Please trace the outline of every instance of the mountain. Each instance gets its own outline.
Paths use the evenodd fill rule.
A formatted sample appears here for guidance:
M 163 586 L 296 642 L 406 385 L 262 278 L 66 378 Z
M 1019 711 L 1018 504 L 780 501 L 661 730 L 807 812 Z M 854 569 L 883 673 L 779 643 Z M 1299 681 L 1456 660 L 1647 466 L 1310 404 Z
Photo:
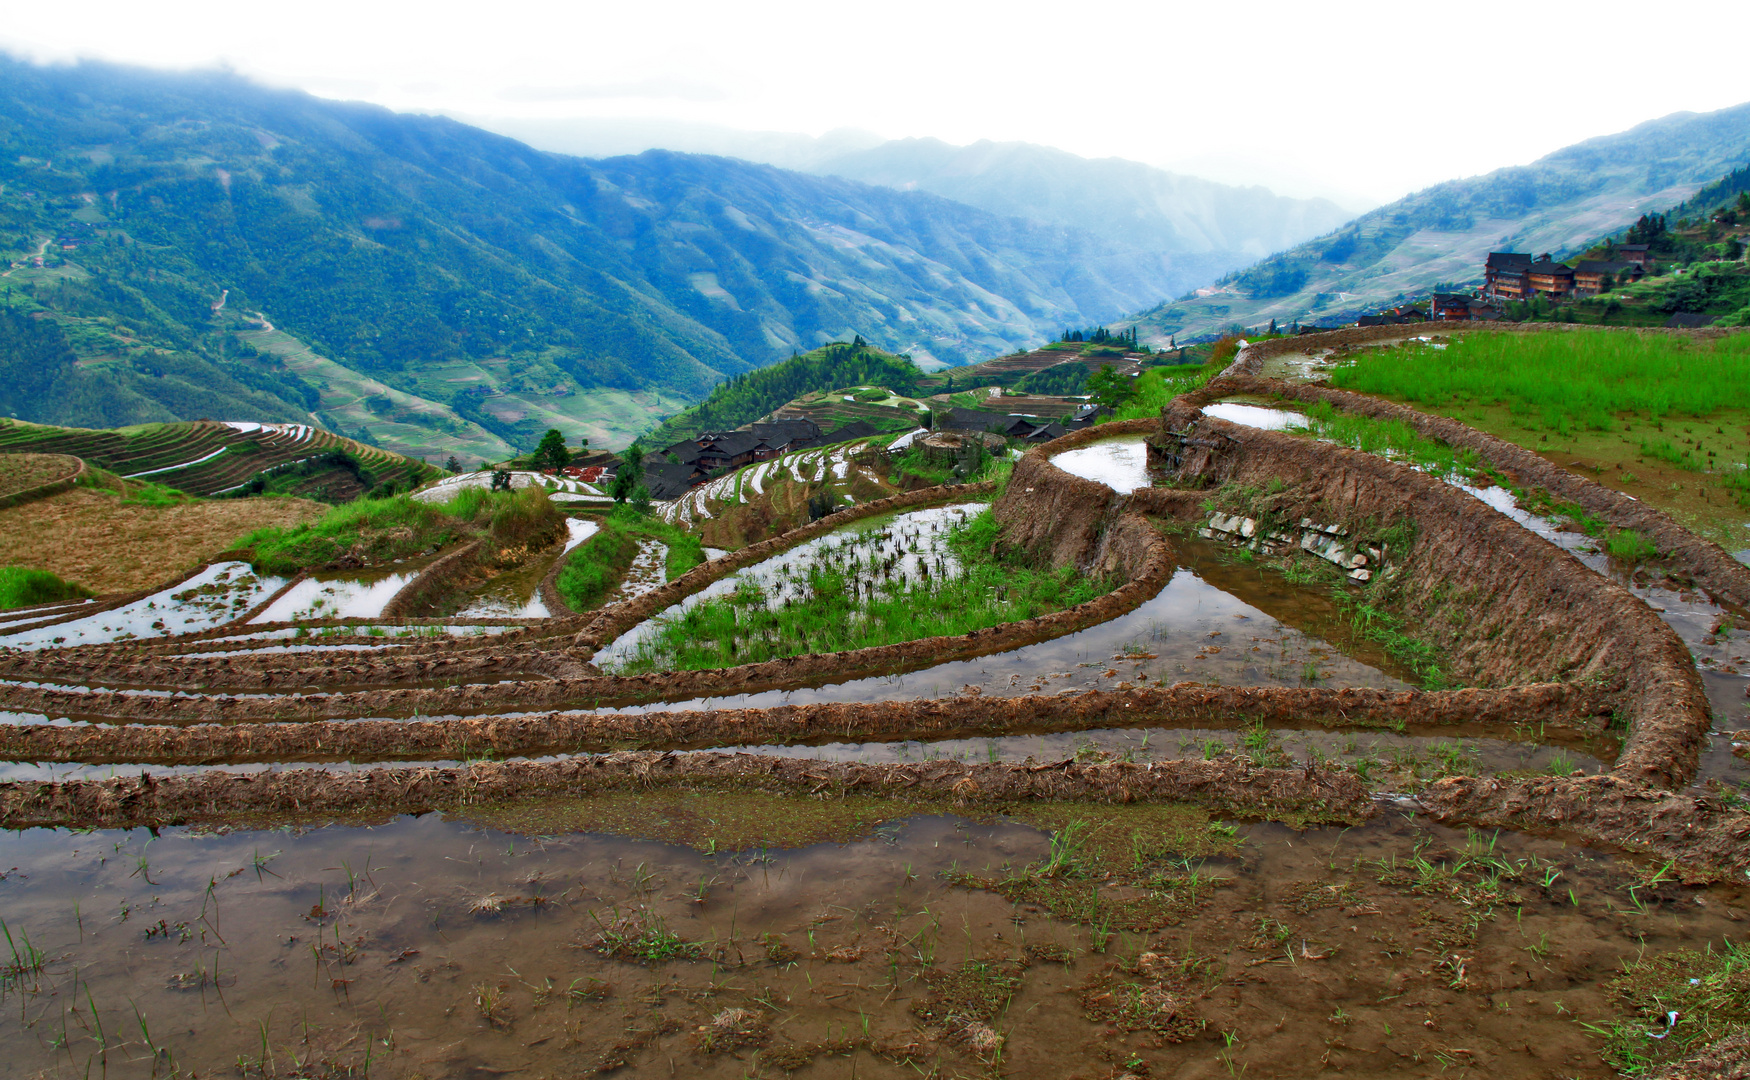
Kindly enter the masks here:
M 1493 249 L 1562 256 L 1636 220 L 1641 214 L 1684 201 L 1704 185 L 1750 159 L 1750 103 L 1706 114 L 1679 113 L 1559 150 L 1527 165 L 1440 184 L 1368 213 L 1329 234 L 1271 256 L 1197 294 L 1158 305 L 1124 323 L 1139 327 L 1146 341 L 1163 341 L 1170 335 L 1207 335 L 1235 326 L 1255 326 L 1271 321 L 1333 323 L 1407 295 L 1480 282 L 1483 259 Z
M 1261 187 L 1239 187 L 1168 172 L 1121 158 L 1088 159 L 1053 148 L 1026 143 L 982 141 L 959 147 L 934 139 L 903 139 L 827 158 L 807 170 L 907 190 L 929 191 L 1001 215 L 1075 228 L 1090 233 L 1117 251 L 1144 250 L 1211 256 L 1207 263 L 1241 265 L 1330 230 L 1353 216 L 1329 200 L 1282 198 Z
M 26 420 L 104 424 L 195 418 L 309 421 L 410 454 L 495 458 L 532 445 L 547 427 L 612 445 L 702 396 L 720 379 L 853 334 L 928 366 L 1005 353 L 1067 325 L 1090 325 L 1142 307 L 1199 276 L 1164 252 L 1112 254 L 1098 239 L 1072 229 L 1005 217 L 943 198 L 722 158 L 661 152 L 591 162 L 550 153 L 457 122 L 261 87 L 228 73 L 161 74 L 95 63 L 43 68 L 0 57 L 0 254 L 11 263 L 0 299 L 35 319 L 55 322 L 73 355 L 58 375 L 82 386 L 80 412 L 38 395 L 8 404 Z

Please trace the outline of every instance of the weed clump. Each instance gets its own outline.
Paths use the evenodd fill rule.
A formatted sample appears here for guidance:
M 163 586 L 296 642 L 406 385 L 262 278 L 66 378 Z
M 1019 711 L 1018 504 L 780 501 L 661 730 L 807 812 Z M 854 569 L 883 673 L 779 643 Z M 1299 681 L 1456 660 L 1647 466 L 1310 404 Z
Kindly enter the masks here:
M 78 584 L 67 582 L 50 571 L 17 566 L 0 566 L 0 610 L 93 597 L 92 591 Z
M 1622 974 L 1606 985 L 1617 997 L 1623 1014 L 1607 1025 L 1585 1025 L 1605 1040 L 1600 1054 L 1607 1063 L 1625 1074 L 1640 1074 L 1668 1062 L 1677 1061 L 1734 1035 L 1741 1037 L 1750 1020 L 1750 943 L 1724 943 L 1717 951 L 1711 944 L 1703 950 L 1684 949 L 1658 956 L 1644 957 L 1626 965 Z

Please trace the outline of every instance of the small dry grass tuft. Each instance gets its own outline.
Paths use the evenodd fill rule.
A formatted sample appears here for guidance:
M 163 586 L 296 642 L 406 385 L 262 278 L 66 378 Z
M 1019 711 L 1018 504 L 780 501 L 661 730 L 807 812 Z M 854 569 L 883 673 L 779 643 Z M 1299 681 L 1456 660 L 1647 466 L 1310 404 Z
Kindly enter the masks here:
M 79 582 L 101 595 L 147 590 L 185 573 L 232 546 L 241 537 L 260 527 L 297 525 L 320 517 L 328 507 L 307 500 L 274 498 L 191 501 L 171 506 L 129 505 L 112 493 L 81 488 L 0 511 L 0 547 L 12 564 L 48 570 L 66 580 Z

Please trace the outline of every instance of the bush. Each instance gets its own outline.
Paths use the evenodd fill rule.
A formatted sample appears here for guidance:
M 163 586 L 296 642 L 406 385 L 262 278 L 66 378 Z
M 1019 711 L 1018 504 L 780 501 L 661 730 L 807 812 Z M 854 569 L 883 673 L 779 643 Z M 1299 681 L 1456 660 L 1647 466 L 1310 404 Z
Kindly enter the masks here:
M 0 567 L 0 610 L 93 597 L 93 593 L 82 586 L 64 581 L 50 571 L 14 566 Z

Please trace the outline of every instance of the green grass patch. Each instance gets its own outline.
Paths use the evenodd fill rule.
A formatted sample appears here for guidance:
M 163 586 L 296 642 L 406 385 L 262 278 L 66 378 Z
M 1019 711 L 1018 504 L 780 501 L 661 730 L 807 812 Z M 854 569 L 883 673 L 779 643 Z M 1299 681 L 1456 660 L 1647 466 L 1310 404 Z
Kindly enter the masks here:
M 69 600 L 89 598 L 94 595 L 89 589 L 74 583 L 66 582 L 50 571 L 16 566 L 0 566 L 0 610 L 4 610 Z
M 1165 406 L 1176 396 L 1200 388 L 1218 373 L 1227 364 L 1225 360 L 1219 363 L 1212 361 L 1203 365 L 1182 365 L 1149 369 L 1132 381 L 1132 397 L 1116 409 L 1110 420 L 1125 420 L 1157 417 Z
M 1658 552 L 1652 541 L 1634 530 L 1614 530 L 1605 538 L 1605 546 L 1609 555 L 1617 559 L 1630 562 L 1635 562 L 1656 557 Z
M 1672 415 L 1704 416 L 1721 409 L 1750 407 L 1750 336 L 1736 335 L 1709 341 L 1693 341 L 1673 335 L 1577 332 L 1535 333 L 1476 332 L 1455 339 L 1443 349 L 1417 344 L 1386 350 L 1365 350 L 1331 375 L 1332 386 L 1444 408 L 1465 404 L 1503 404 L 1519 422 L 1566 435 L 1576 428 L 1600 431 L 1616 430 L 1624 413 L 1657 419 Z
M 1678 1061 L 1750 1023 L 1750 943 L 1723 942 L 1719 948 L 1686 949 L 1656 956 L 1644 956 L 1625 964 L 1623 974 L 1606 985 L 1619 1000 L 1623 1015 L 1607 1025 L 1584 1024 L 1590 1031 L 1604 1038 L 1600 1053 L 1605 1062 L 1625 1075 L 1641 1076 L 1668 1062 Z M 1670 1014 L 1676 1013 L 1677 1023 L 1669 1024 Z
M 732 593 L 700 603 L 663 622 L 622 668 L 627 672 L 712 669 L 809 653 L 837 652 L 946 635 L 957 635 L 1070 607 L 1110 592 L 1116 579 L 1087 577 L 1073 568 L 1037 569 L 999 547 L 997 522 L 988 510 L 949 532 L 947 546 L 962 567 L 954 577 L 930 576 L 914 581 L 880 578 L 875 563 L 828 548 L 798 570 L 807 582 L 809 596 L 772 608 L 765 591 L 750 579 Z
M 479 488 L 464 489 L 445 504 L 424 503 L 405 495 L 381 499 L 362 499 L 335 507 L 314 522 L 289 528 L 273 527 L 250 533 L 235 546 L 253 550 L 252 564 L 258 573 L 290 574 L 305 568 L 346 560 L 366 564 L 378 564 L 434 551 L 459 541 L 482 537 L 498 548 L 537 544 L 549 539 L 563 517 L 540 486 L 531 486 L 512 492 L 494 492 Z
M 647 539 L 659 540 L 668 546 L 664 575 L 670 581 L 705 561 L 702 543 L 699 538 L 661 520 L 638 512 L 628 504 L 617 505 L 605 518 L 598 532 L 572 551 L 554 584 L 566 602 L 575 611 L 584 611 L 596 605 L 618 585 L 635 558 L 641 542 Z
M 1450 685 L 1449 677 L 1441 663 L 1443 658 L 1440 650 L 1406 632 L 1403 619 L 1394 613 L 1338 593 L 1339 601 L 1348 603 L 1351 629 L 1358 637 L 1378 643 L 1391 656 L 1411 669 L 1427 690 L 1445 689 Z

